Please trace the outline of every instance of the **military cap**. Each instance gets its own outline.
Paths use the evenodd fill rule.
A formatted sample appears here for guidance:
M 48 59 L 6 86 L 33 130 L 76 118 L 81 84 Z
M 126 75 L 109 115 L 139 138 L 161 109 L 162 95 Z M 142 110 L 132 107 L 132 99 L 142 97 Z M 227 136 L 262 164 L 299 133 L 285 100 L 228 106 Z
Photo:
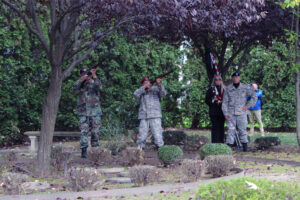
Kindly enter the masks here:
M 142 85 L 144 82 L 145 81 L 149 81 L 151 80 L 147 77 L 143 77 L 140 82 Z
M 232 75 L 232 77 L 236 76 L 240 76 L 240 73 L 236 71 L 236 73 L 235 71 Z
M 90 71 L 87 69 L 81 69 L 80 72 L 80 74 L 86 74 Z

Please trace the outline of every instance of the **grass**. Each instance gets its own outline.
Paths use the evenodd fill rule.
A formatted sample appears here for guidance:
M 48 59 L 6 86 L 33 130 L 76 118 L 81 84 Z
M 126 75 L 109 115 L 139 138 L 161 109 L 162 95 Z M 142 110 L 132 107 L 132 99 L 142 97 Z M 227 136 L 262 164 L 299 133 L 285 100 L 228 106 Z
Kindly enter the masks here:
M 300 155 L 299 153 L 281 152 L 276 152 L 262 151 L 259 151 L 255 152 L 250 152 L 246 154 L 245 153 L 241 153 L 239 152 L 235 154 L 239 155 L 240 154 L 247 157 L 247 156 L 250 157 L 265 158 L 269 159 L 282 160 L 291 161 L 300 162 Z

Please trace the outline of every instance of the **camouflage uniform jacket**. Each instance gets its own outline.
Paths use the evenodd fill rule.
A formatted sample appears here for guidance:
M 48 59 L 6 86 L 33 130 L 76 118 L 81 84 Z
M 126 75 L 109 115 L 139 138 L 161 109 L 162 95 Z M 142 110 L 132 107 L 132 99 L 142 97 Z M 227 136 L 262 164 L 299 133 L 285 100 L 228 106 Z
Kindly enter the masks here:
M 141 87 L 134 92 L 134 96 L 138 99 L 140 99 L 140 103 L 138 119 L 142 119 L 161 118 L 162 116 L 160 102 L 160 98 L 166 95 L 166 91 L 163 85 L 159 86 L 154 86 L 147 90 L 145 90 L 144 86 Z
M 240 84 L 236 89 L 233 84 L 230 84 L 225 91 L 223 99 L 222 108 L 224 115 L 241 115 L 245 113 L 243 110 L 243 106 L 247 106 L 250 107 L 254 106 L 257 100 L 257 96 L 254 90 L 249 86 L 245 84 L 241 83 Z M 247 103 L 247 97 L 250 96 L 251 98 Z
M 75 112 L 77 115 L 90 116 L 99 116 L 102 114 L 100 106 L 100 102 L 99 98 L 102 87 L 101 81 L 97 78 L 95 79 L 91 79 L 89 83 L 85 84 L 82 87 L 83 80 L 81 79 L 77 80 L 73 85 L 73 91 L 78 95 L 78 99 L 77 108 Z

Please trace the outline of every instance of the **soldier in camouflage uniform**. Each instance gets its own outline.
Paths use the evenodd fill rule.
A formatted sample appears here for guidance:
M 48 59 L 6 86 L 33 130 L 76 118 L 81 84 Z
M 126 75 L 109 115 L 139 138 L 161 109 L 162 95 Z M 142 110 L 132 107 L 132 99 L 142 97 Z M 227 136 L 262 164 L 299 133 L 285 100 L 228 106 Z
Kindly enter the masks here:
M 80 141 L 80 147 L 82 151 L 81 157 L 85 158 L 87 157 L 88 137 L 88 133 L 91 132 L 91 146 L 94 147 L 99 146 L 99 130 L 101 126 L 101 116 L 102 112 L 101 111 L 99 97 L 102 86 L 101 81 L 97 78 L 96 73 L 96 69 L 86 70 L 88 69 L 81 69 L 80 74 L 81 78 L 75 82 L 73 86 L 73 90 L 78 96 L 78 102 L 76 112 L 79 118 L 79 127 L 82 134 Z
M 162 134 L 161 120 L 162 116 L 160 102 L 160 98 L 166 96 L 166 91 L 164 87 L 161 83 L 161 79 L 156 79 L 157 86 L 152 86 L 148 77 L 144 77 L 141 81 L 142 86 L 133 93 L 135 97 L 140 100 L 140 103 L 138 119 L 140 120 L 138 140 L 138 146 L 143 149 L 145 146 L 148 133 L 150 128 L 151 132 L 154 137 L 155 143 L 159 148 L 164 145 Z
M 248 147 L 247 145 L 248 141 L 247 124 L 247 112 L 248 108 L 254 106 L 257 100 L 257 97 L 253 89 L 249 86 L 240 82 L 240 73 L 236 72 L 232 75 L 233 83 L 228 86 L 226 91 L 225 91 L 223 99 L 222 110 L 227 121 L 228 133 L 226 143 L 232 147 L 234 143 L 234 134 L 236 134 L 236 127 L 239 132 L 239 137 L 241 142 L 243 146 L 243 151 L 248 151 Z M 247 103 L 247 97 L 250 96 L 251 98 Z

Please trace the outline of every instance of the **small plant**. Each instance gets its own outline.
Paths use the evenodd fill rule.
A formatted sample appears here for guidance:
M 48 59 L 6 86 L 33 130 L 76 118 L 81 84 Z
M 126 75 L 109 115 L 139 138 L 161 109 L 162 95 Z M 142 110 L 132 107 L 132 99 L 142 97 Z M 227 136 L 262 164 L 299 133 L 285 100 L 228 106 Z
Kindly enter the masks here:
M 117 116 L 112 115 L 108 115 L 106 119 L 105 117 L 102 121 L 102 125 L 100 133 L 100 138 L 103 140 L 108 140 L 108 141 L 112 139 L 113 138 L 117 137 L 121 135 L 124 135 L 126 131 L 125 130 L 123 125 Z
M 207 137 L 203 136 L 195 135 L 191 135 L 193 136 L 188 136 L 185 138 L 184 145 L 184 150 L 187 151 L 197 151 L 203 146 L 209 142 L 209 139 Z
M 184 131 L 164 131 L 163 134 L 163 138 L 166 146 L 167 145 L 183 145 L 187 135 L 186 134 Z
M 200 148 L 199 152 L 201 159 L 205 159 L 205 157 L 212 155 L 232 155 L 232 149 L 228 146 L 226 144 L 212 143 L 208 143 L 206 144 Z
M 260 137 L 262 138 L 257 138 L 254 142 L 258 150 L 259 149 L 267 149 L 273 146 L 281 145 L 280 144 L 281 142 L 279 138 L 277 137 Z
M 63 150 L 63 146 L 61 145 L 56 146 L 52 147 L 51 152 L 51 163 L 55 169 L 55 170 L 59 171 L 64 167 L 65 161 L 66 163 L 69 157 L 70 153 L 64 152 Z
M 22 190 L 21 184 L 28 181 L 30 177 L 24 174 L 8 172 L 6 172 L 0 175 L 2 176 L 0 177 L 1 181 L 1 185 L 3 189 L 5 194 L 9 194 L 10 195 L 15 194 L 19 194 L 21 193 L 23 189 Z
M 117 136 L 116 136 L 112 138 L 108 141 L 107 142 L 105 146 L 106 148 L 110 150 L 112 155 L 116 155 L 126 148 L 126 144 L 127 145 L 125 141 L 124 140 L 123 136 L 119 135 Z
M 214 177 L 219 177 L 227 175 L 232 168 L 234 167 L 235 163 L 233 156 L 229 155 L 215 155 L 213 156 L 209 156 L 205 158 L 206 165 L 207 169 L 212 175 Z
M 11 151 L 7 153 L 6 153 L 3 158 L 4 158 L 4 163 L 5 163 L 7 167 L 13 167 L 13 166 L 17 160 L 17 156 L 15 152 Z
M 160 160 L 165 164 L 163 165 L 167 165 L 177 161 L 182 158 L 183 152 L 180 147 L 173 145 L 166 145 L 161 147 L 158 150 L 158 156 L 159 160 Z
M 181 167 L 184 174 L 191 180 L 198 180 L 203 174 L 205 170 L 205 162 L 200 160 L 185 159 L 182 163 L 182 165 Z
M 201 185 L 198 189 L 196 199 L 206 200 L 217 199 L 234 199 L 245 200 L 243 199 L 252 200 L 285 200 L 293 200 L 300 199 L 300 188 L 298 184 L 292 184 L 284 182 L 276 182 L 264 179 L 257 179 L 246 177 L 236 179 L 228 180 L 222 180 L 213 183 Z
M 98 185 L 97 183 L 101 182 L 100 178 L 100 174 L 98 173 L 96 169 L 82 168 L 71 168 L 69 171 L 69 180 L 74 191 L 80 191 L 88 189 L 96 189 L 95 186 Z
M 136 165 L 140 165 L 143 162 L 144 158 L 144 152 L 140 149 L 136 147 L 127 147 L 122 153 L 123 157 L 130 166 Z
M 99 165 L 104 163 L 108 163 L 111 159 L 111 151 L 105 148 L 101 147 L 93 147 L 88 149 L 88 159 L 92 161 L 95 165 Z
M 157 167 L 144 165 L 145 166 L 135 166 L 130 168 L 129 171 L 129 176 L 133 183 L 139 186 L 144 185 L 146 185 L 150 183 L 157 182 L 159 179 L 161 171 L 156 168 Z

